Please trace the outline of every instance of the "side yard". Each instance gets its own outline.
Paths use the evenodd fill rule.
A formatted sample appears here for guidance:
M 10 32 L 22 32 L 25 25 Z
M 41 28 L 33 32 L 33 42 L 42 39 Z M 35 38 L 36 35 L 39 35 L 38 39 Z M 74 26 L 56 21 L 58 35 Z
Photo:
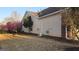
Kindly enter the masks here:
M 49 38 L 40 37 L 36 36 L 29 35 L 17 34 L 14 35 L 10 34 L 0 34 L 0 50 L 3 51 L 61 51 L 68 50 L 65 48 L 78 47 L 79 45 L 79 44 L 76 44 L 64 42 Z

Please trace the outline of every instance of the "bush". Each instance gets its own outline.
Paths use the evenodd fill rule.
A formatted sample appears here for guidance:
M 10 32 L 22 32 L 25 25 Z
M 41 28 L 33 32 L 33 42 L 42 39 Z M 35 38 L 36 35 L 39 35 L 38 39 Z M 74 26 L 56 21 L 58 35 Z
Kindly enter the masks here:
M 0 34 L 8 33 L 6 31 L 2 30 L 0 30 Z

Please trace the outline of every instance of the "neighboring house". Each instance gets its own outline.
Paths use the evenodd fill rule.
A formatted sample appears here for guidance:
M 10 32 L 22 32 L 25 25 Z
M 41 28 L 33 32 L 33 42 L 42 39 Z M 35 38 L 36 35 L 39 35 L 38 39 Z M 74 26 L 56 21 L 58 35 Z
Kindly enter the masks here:
M 43 10 L 38 13 L 32 12 L 25 13 L 24 17 L 25 16 L 29 16 L 27 15 L 31 16 L 31 18 L 33 21 L 33 25 L 32 29 L 33 29 L 31 32 L 32 33 L 38 34 L 51 36 L 60 37 L 68 38 L 68 35 L 66 27 L 63 25 L 63 21 L 62 14 L 63 9 L 66 9 L 63 7 L 50 7 L 48 8 Z M 26 29 L 26 27 L 25 29 L 23 25 L 23 31 L 26 32 L 30 32 L 28 31 Z M 34 15 L 33 16 L 33 14 L 34 14 Z
M 37 33 L 39 33 L 38 28 L 40 26 L 38 17 L 38 13 L 36 12 L 27 12 L 27 10 L 23 18 L 26 17 L 31 16 L 32 22 L 33 20 L 33 25 L 31 33 L 39 34 Z M 22 27 L 22 31 L 27 32 L 29 32 L 29 29 L 24 27 L 23 25 Z M 22 20 L 22 25 L 24 22 L 24 20 Z

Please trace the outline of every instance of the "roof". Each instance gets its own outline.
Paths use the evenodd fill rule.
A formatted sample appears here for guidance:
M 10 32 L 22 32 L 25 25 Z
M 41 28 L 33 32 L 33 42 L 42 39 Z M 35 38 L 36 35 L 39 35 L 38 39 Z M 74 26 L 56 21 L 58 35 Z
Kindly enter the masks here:
M 50 14 L 50 13 L 54 13 L 55 12 L 63 9 L 67 7 L 50 7 L 46 9 L 45 9 L 38 13 L 39 17 L 40 17 Z
M 38 13 L 36 12 L 26 11 L 23 17 L 23 18 L 27 16 L 38 16 Z
M 38 13 L 37 12 L 27 11 L 26 11 L 25 15 L 29 14 L 32 15 L 33 14 L 34 15 L 38 15 Z

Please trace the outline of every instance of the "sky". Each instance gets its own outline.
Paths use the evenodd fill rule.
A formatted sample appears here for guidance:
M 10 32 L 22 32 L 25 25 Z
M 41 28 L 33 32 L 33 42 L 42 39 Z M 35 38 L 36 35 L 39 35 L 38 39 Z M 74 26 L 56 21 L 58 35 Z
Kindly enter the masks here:
M 48 7 L 0 7 L 0 21 L 1 23 L 4 19 L 5 18 L 11 15 L 11 13 L 15 11 L 19 14 L 23 16 L 24 15 L 26 11 L 34 11 L 35 12 L 40 11 Z

